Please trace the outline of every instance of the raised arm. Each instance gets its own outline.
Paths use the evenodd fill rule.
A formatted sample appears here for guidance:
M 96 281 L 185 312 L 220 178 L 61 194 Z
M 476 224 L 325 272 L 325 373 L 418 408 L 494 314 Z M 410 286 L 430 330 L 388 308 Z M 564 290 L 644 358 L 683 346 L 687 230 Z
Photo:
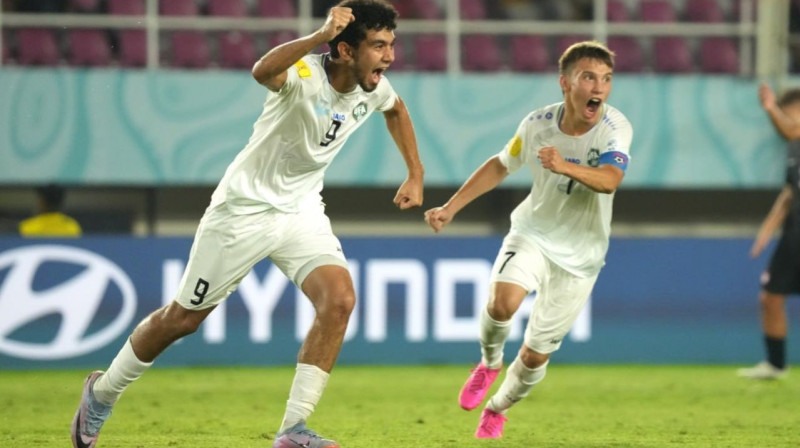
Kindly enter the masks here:
M 499 160 L 499 156 L 494 156 L 488 160 L 472 174 L 453 196 L 442 206 L 428 210 L 425 214 L 425 220 L 433 230 L 437 233 L 450 223 L 458 212 L 475 199 L 498 186 L 509 173 L 505 165 Z
M 770 211 L 765 218 L 758 232 L 750 252 L 751 257 L 757 258 L 760 254 L 768 244 L 777 228 L 782 225 L 787 215 L 791 205 L 793 194 L 791 187 L 787 184 L 779 194 L 774 203 Z
M 583 184 L 595 192 L 611 194 L 616 190 L 624 176 L 623 170 L 615 166 L 608 164 L 601 165 L 597 167 L 588 167 L 569 162 L 563 159 L 557 149 L 551 146 L 540 149 L 538 155 L 543 167 L 550 170 L 555 173 L 564 175 Z
M 423 187 L 424 169 L 419 157 L 417 143 L 410 115 L 402 99 L 398 97 L 392 109 L 385 111 L 384 115 L 388 129 L 403 157 L 408 170 L 407 178 L 399 188 L 393 202 L 402 210 L 421 205 L 423 201 Z
M 252 70 L 252 74 L 255 80 L 272 91 L 279 91 L 287 80 L 287 70 L 295 63 L 308 53 L 318 46 L 328 42 L 341 33 L 354 18 L 351 8 L 343 7 L 332 7 L 325 22 L 321 28 L 309 35 L 280 45 L 272 49 L 256 62 Z
M 775 99 L 775 95 L 771 88 L 766 84 L 762 83 L 759 88 L 759 97 L 762 107 L 767 113 L 775 128 L 779 134 L 787 140 L 795 140 L 800 139 L 800 123 L 787 115 L 778 107 Z

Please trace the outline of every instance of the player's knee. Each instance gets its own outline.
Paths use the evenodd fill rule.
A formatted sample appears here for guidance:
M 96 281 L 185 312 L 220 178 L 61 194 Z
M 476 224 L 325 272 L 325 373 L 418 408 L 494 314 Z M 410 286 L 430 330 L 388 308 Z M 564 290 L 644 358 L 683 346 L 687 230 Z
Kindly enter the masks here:
M 543 365 L 549 360 L 550 354 L 545 354 L 536 352 L 524 345 L 522 346 L 519 353 L 520 358 L 525 366 L 531 369 L 537 368 Z
M 760 295 L 760 303 L 762 310 L 767 311 L 776 311 L 782 309 L 784 305 L 784 296 L 765 292 Z
M 356 299 L 352 288 L 342 286 L 332 288 L 326 292 L 324 299 L 320 301 L 318 312 L 328 318 L 341 320 L 346 322 L 354 308 Z
M 174 338 L 178 338 L 186 336 L 196 332 L 205 317 L 204 313 L 194 312 L 186 309 L 174 303 L 159 310 L 159 319 L 164 328 L 168 328 L 168 330 Z
M 516 308 L 509 305 L 506 301 L 500 300 L 491 300 L 487 306 L 487 311 L 490 317 L 496 321 L 502 322 L 506 322 L 512 318 Z

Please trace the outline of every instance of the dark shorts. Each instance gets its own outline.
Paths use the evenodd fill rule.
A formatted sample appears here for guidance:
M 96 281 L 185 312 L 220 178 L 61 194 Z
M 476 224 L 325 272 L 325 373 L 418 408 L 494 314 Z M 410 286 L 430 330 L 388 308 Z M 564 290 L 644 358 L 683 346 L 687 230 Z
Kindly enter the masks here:
M 782 294 L 786 295 L 795 294 L 800 294 L 800 237 L 796 235 L 792 237 L 783 236 L 779 241 L 763 279 L 762 286 L 765 291 L 775 294 Z

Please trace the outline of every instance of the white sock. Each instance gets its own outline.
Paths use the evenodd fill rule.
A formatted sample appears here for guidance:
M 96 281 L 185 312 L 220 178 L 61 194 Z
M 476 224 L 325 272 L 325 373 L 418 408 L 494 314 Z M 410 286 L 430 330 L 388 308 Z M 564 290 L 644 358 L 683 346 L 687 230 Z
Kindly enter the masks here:
M 327 382 L 330 374 L 313 365 L 298 363 L 296 368 L 296 372 L 290 392 L 285 414 L 279 432 L 281 432 L 300 421 L 304 421 L 311 415 L 320 399 Z
M 102 403 L 109 405 L 114 405 L 128 385 L 140 377 L 153 363 L 144 363 L 137 358 L 134 352 L 129 338 L 112 362 L 107 370 L 94 384 L 93 389 L 93 393 L 96 399 Z
M 480 317 L 480 331 L 479 338 L 481 346 L 482 359 L 482 363 L 491 369 L 497 369 L 502 367 L 503 353 L 504 345 L 511 329 L 511 320 L 504 322 L 496 321 L 488 314 L 488 310 L 485 307 Z
M 504 380 L 497 392 L 492 397 L 486 407 L 497 413 L 504 413 L 517 402 L 528 395 L 533 386 L 544 379 L 548 362 L 535 369 L 531 369 L 525 366 L 518 356 L 507 370 Z

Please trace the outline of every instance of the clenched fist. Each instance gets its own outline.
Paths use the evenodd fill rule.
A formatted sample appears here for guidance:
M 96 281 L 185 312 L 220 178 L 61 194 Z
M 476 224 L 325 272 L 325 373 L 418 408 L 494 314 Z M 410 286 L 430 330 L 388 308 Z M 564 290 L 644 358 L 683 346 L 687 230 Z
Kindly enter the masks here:
M 318 32 L 325 37 L 326 41 L 330 41 L 342 32 L 355 18 L 352 13 L 352 9 L 347 7 L 332 7 L 329 12 L 325 22 Z

